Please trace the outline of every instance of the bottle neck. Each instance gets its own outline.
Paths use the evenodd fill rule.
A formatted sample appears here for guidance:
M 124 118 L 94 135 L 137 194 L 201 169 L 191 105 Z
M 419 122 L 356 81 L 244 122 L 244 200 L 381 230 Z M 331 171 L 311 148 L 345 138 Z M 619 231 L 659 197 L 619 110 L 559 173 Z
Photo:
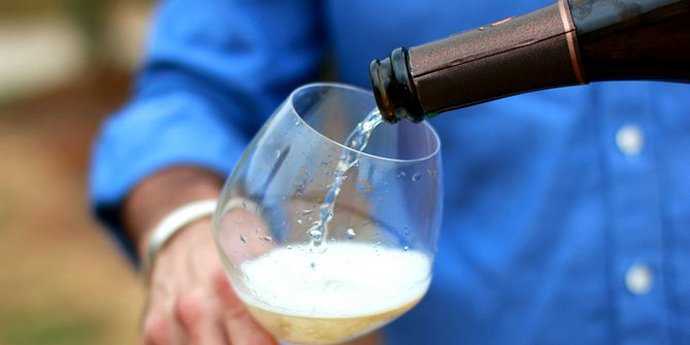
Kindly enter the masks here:
M 684 0 L 569 0 L 573 21 L 577 30 L 577 38 L 581 60 L 588 80 L 593 81 L 616 80 L 655 80 L 686 81 L 690 79 L 690 70 L 687 66 L 690 59 L 690 49 L 686 46 L 690 37 L 688 26 L 690 19 L 690 1 Z
M 387 122 L 394 122 L 400 119 L 419 121 L 430 115 L 528 91 L 584 83 L 577 61 L 575 38 L 575 29 L 568 7 L 567 0 L 561 0 L 553 4 L 521 16 L 508 18 L 489 25 L 460 33 L 444 39 L 407 49 L 395 49 L 390 57 L 381 61 L 375 59 L 371 64 L 370 75 L 379 108 Z
M 372 61 L 370 75 L 377 102 L 384 118 L 389 122 L 395 122 L 402 118 L 417 122 L 429 115 L 522 93 L 538 90 L 605 80 L 661 80 L 690 82 L 690 0 L 557 0 L 559 2 L 518 17 L 513 17 L 437 41 L 406 49 L 396 49 L 388 59 Z

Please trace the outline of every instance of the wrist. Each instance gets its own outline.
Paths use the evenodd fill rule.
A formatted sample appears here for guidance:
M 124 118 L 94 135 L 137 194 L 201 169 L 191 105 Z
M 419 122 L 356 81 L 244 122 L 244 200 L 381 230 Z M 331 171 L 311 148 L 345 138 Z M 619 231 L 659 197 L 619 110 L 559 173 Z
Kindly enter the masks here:
M 153 263 L 157 254 L 176 233 L 191 224 L 201 219 L 211 217 L 215 210 L 217 202 L 217 198 L 212 198 L 189 202 L 177 208 L 164 217 L 153 229 L 150 233 L 146 245 L 146 251 L 143 257 L 143 267 L 144 273 L 148 276 L 150 275 Z
M 164 217 L 184 205 L 194 201 L 217 198 L 222 187 L 222 178 L 216 173 L 198 167 L 172 167 L 153 174 L 148 177 L 133 189 L 124 202 L 122 216 L 123 225 L 128 236 L 137 249 L 140 258 L 145 259 L 148 248 L 148 244 L 154 230 Z

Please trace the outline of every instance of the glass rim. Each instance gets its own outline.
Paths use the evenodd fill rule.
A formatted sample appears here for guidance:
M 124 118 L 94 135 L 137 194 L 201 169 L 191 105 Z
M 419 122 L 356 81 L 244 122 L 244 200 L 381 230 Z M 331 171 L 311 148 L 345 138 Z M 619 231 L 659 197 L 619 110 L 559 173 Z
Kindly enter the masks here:
M 321 87 L 319 88 L 327 87 L 341 89 L 346 89 L 360 93 L 369 95 L 373 98 L 373 92 L 353 85 L 336 82 L 315 82 L 302 85 L 291 92 L 288 97 L 289 105 L 292 111 L 293 115 L 297 117 L 299 121 L 309 129 L 327 141 L 336 145 L 343 149 L 354 152 L 358 154 L 372 159 L 400 163 L 414 163 L 428 160 L 438 155 L 441 148 L 441 143 L 440 138 L 434 128 L 425 119 L 415 125 L 424 126 L 431 134 L 436 144 L 434 150 L 429 154 L 416 158 L 408 159 L 394 158 L 377 155 L 354 149 L 332 139 L 325 135 L 308 124 L 295 108 L 293 100 L 297 93 L 307 89 Z

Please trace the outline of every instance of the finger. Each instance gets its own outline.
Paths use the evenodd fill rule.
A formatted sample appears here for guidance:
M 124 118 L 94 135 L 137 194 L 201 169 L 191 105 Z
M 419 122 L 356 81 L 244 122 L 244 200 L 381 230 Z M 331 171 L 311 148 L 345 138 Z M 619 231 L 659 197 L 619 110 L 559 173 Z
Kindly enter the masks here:
M 143 327 L 141 343 L 144 345 L 164 345 L 181 344 L 180 339 L 176 339 L 175 332 L 173 329 L 175 325 L 170 319 L 158 314 L 146 317 Z
M 180 330 L 179 324 L 172 318 L 172 300 L 170 296 L 159 291 L 153 288 L 150 292 L 142 323 L 141 338 L 142 345 L 176 345 L 184 343 L 184 335 Z
M 203 292 L 206 290 L 196 290 L 183 294 L 179 297 L 175 305 L 174 310 L 175 317 L 184 331 L 187 341 L 189 345 L 227 345 L 225 338 L 224 332 L 219 321 L 221 317 L 220 309 L 212 300 L 212 295 Z
M 213 276 L 212 283 L 216 294 L 222 307 L 225 334 L 231 345 L 277 345 L 278 343 L 275 338 L 262 327 L 256 321 L 247 310 L 243 303 L 237 296 L 223 274 L 220 272 Z

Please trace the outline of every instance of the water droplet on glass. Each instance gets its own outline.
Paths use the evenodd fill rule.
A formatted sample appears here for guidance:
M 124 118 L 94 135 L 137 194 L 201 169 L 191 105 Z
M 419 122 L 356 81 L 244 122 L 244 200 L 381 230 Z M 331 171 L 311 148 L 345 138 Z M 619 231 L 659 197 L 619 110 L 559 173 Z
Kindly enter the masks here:
M 286 248 L 289 250 L 293 249 L 293 246 L 292 245 L 288 245 Z
M 302 224 L 304 222 L 300 219 L 298 219 L 296 220 L 298 224 Z
M 308 236 L 313 240 L 316 241 L 320 241 L 322 237 L 322 231 L 321 231 L 317 229 L 312 229 L 308 232 Z
M 295 126 L 299 126 L 300 125 L 300 121 L 298 120 L 297 119 L 294 123 Z
M 281 150 L 280 149 L 276 149 L 274 153 L 276 157 L 276 158 L 280 157 L 281 153 Z
M 315 210 L 313 209 L 303 209 L 305 210 L 301 210 L 300 213 L 303 216 L 305 216 L 310 214 Z
M 355 231 L 351 228 L 350 228 L 346 230 L 346 235 L 348 239 L 354 239 L 356 235 Z
M 373 188 L 373 187 L 368 181 L 364 180 L 359 180 L 357 184 L 357 188 L 361 191 L 367 193 L 368 193 L 372 192 Z
M 246 244 L 247 242 L 247 240 L 245 236 L 244 235 L 240 235 L 240 240 L 241 242 Z
M 268 242 L 272 241 L 272 237 L 270 236 L 262 236 L 258 238 L 264 241 Z
M 418 172 L 414 174 L 413 173 L 412 180 L 413 181 L 417 181 L 421 179 L 422 178 L 422 174 Z
M 403 249 L 404 251 L 408 251 L 409 250 L 409 246 L 404 246 Z
M 479 27 L 478 28 L 479 31 L 484 31 L 485 29 L 485 27 L 481 26 Z
M 397 179 L 401 179 L 405 177 L 406 175 L 407 174 L 403 171 L 400 171 L 396 176 Z

